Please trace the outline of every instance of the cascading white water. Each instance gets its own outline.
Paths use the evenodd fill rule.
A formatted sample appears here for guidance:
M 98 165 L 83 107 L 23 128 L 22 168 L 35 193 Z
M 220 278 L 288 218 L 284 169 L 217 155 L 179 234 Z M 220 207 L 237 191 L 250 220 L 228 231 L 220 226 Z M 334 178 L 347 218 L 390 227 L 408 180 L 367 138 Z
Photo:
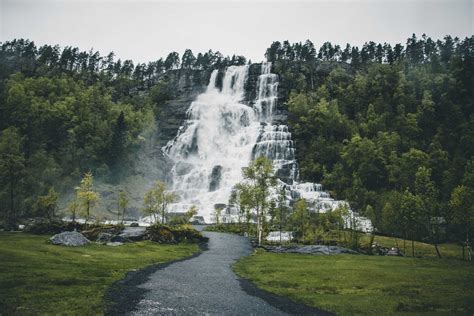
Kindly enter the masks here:
M 222 80 L 222 87 L 221 91 L 216 85 L 218 71 L 214 69 L 206 92 L 198 96 L 188 109 L 186 122 L 179 132 L 177 137 L 166 146 L 165 151 L 174 162 L 172 170 L 172 190 L 180 197 L 180 201 L 169 207 L 175 212 L 184 212 L 194 204 L 198 209 L 199 215 L 203 216 L 206 221 L 211 221 L 215 204 L 227 204 L 233 186 L 242 180 L 242 168 L 247 166 L 251 158 L 253 148 L 257 138 L 260 125 L 258 115 L 253 108 L 243 103 L 245 92 L 244 87 L 248 73 L 248 66 L 230 66 L 226 71 Z
M 227 204 L 233 186 L 242 180 L 242 168 L 248 166 L 249 161 L 263 155 L 272 160 L 276 174 L 281 179 L 281 185 L 287 188 L 289 200 L 304 197 L 314 210 L 323 212 L 347 203 L 330 198 L 329 193 L 322 191 L 321 184 L 309 183 L 297 183 L 298 171 L 291 134 L 286 125 L 272 125 L 275 112 L 277 108 L 278 90 L 278 76 L 271 73 L 271 63 L 262 63 L 261 72 L 257 81 L 257 95 L 251 106 L 244 104 L 245 88 L 249 66 L 232 66 L 227 68 L 222 81 L 222 89 L 217 88 L 218 70 L 213 71 L 206 92 L 198 96 L 187 111 L 187 119 L 180 129 L 176 138 L 168 143 L 164 150 L 174 162 L 172 170 L 172 190 L 180 197 L 180 201 L 169 207 L 175 212 L 184 212 L 194 205 L 198 208 L 198 213 L 208 222 L 212 220 L 215 204 Z M 366 226 L 371 229 L 370 220 Z

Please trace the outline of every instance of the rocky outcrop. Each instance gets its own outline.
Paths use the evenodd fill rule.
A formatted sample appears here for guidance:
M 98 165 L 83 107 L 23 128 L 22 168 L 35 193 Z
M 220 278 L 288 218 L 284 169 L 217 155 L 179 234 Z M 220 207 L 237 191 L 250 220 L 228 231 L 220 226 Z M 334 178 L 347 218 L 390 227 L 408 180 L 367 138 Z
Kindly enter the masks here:
M 55 235 L 50 238 L 50 240 L 54 245 L 73 246 L 83 246 L 89 244 L 90 242 L 85 236 L 78 232 L 74 231 L 70 232 L 65 232 L 58 234 Z
M 190 105 L 196 98 L 200 94 L 204 92 L 209 82 L 211 72 L 204 70 L 185 70 L 183 69 L 170 72 L 165 79 L 167 83 L 167 88 L 170 93 L 169 99 L 160 106 L 157 121 L 157 130 L 156 145 L 161 149 L 168 141 L 173 139 L 177 134 L 179 128 L 186 118 L 186 112 Z

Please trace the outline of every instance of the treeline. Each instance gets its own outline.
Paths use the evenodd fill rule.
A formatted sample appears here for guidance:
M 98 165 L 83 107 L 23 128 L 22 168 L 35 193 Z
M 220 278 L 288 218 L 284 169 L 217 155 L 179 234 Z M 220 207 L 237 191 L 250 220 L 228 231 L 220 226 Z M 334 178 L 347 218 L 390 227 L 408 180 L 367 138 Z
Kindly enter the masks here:
M 274 42 L 266 53 L 267 59 L 274 62 L 274 69 L 280 76 L 281 84 L 290 93 L 287 105 L 290 123 L 296 145 L 301 179 L 323 183 L 336 198 L 348 200 L 354 208 L 372 219 L 379 232 L 409 238 L 434 242 L 446 239 L 468 241 L 474 230 L 474 37 L 460 39 L 447 36 L 442 40 L 435 41 L 425 35 L 419 40 L 414 34 L 405 45 L 397 44 L 393 48 L 388 44 L 366 43 L 361 49 L 347 45 L 345 49 L 327 42 L 317 51 L 311 42 L 293 44 Z
M 225 57 L 218 52 L 199 53 L 195 56 L 191 50 L 186 50 L 182 56 L 175 52 L 148 64 L 135 64 L 130 60 L 116 60 L 113 52 L 104 57 L 95 51 L 81 51 L 77 48 L 46 45 L 38 47 L 32 41 L 20 39 L 0 44 L 0 223 L 4 222 L 7 227 L 14 227 L 18 218 L 36 216 L 48 216 L 39 201 L 54 187 L 61 193 L 72 190 L 84 173 L 91 170 L 99 177 L 111 181 L 118 181 L 123 173 L 132 168 L 139 148 L 151 135 L 159 118 L 160 108 L 166 100 L 173 98 L 175 92 L 170 89 L 170 73 L 185 71 L 201 71 L 246 62 L 245 58 L 239 56 Z
M 134 89 L 149 88 L 158 82 L 168 71 L 180 69 L 209 70 L 226 67 L 232 65 L 243 65 L 248 61 L 242 56 L 224 56 L 219 52 L 210 51 L 195 55 L 189 48 L 181 55 L 176 52 L 169 53 L 166 58 L 160 58 L 153 62 L 135 64 L 132 60 L 126 60 L 116 59 L 114 52 L 102 57 L 98 51 L 81 51 L 76 47 L 67 46 L 61 49 L 58 45 L 44 45 L 38 48 L 32 41 L 21 39 L 16 39 L 1 44 L 0 53 L 1 67 L 1 79 L 5 79 L 10 73 L 20 72 L 28 76 L 48 76 L 62 74 L 68 74 L 86 81 L 87 83 L 104 82 L 116 86 L 118 90 L 127 88 L 127 84 L 120 81 L 126 79 L 131 79 L 135 84 Z
M 407 41 L 405 46 L 399 43 L 393 46 L 388 43 L 376 43 L 372 41 L 367 42 L 360 48 L 356 46 L 351 46 L 348 42 L 343 49 L 340 45 L 324 42 L 318 51 L 309 39 L 304 43 L 299 42 L 293 44 L 288 41 L 278 42 L 280 41 L 273 42 L 270 47 L 266 50 L 265 56 L 267 61 L 274 62 L 279 60 L 298 61 L 310 62 L 315 60 L 326 61 L 337 61 L 351 64 L 356 67 L 363 64 L 367 64 L 373 62 L 394 64 L 403 60 L 411 64 L 415 64 L 427 62 L 437 62 L 448 63 L 453 55 L 461 55 L 472 49 L 469 39 L 462 41 L 456 37 L 447 36 L 442 40 L 433 40 L 424 34 L 419 40 L 414 33 Z

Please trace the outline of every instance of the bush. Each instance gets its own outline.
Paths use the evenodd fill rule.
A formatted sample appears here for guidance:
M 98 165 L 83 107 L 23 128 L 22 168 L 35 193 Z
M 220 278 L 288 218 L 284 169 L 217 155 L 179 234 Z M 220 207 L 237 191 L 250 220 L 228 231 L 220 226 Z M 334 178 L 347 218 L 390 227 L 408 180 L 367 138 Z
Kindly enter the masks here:
M 147 227 L 147 239 L 157 242 L 162 243 L 173 243 L 186 242 L 197 243 L 204 242 L 208 241 L 208 238 L 204 237 L 200 232 L 188 225 L 171 226 L 165 225 L 158 224 Z
M 42 218 L 36 218 L 38 219 L 33 219 L 25 225 L 24 231 L 28 233 L 35 234 L 57 234 L 62 232 L 69 231 L 78 230 L 78 231 L 82 230 L 84 225 L 79 223 L 71 222 L 66 222 L 59 220 L 50 220 Z
M 82 232 L 82 234 L 92 241 L 96 241 L 100 233 L 105 233 L 113 235 L 117 235 L 121 233 L 124 229 L 124 225 L 92 225 L 87 228 L 90 228 Z
M 203 230 L 213 232 L 232 233 L 242 235 L 244 235 L 246 229 L 245 224 L 231 223 L 220 223 L 222 224 L 209 225 Z M 252 226 L 251 229 L 253 228 Z

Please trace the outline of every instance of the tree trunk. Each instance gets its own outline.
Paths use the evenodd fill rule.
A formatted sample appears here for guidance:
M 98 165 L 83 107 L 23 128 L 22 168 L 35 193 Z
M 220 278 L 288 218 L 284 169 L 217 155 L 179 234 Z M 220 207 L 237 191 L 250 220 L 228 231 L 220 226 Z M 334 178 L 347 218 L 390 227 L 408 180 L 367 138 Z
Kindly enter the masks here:
M 468 261 L 471 261 L 472 260 L 471 251 L 471 247 L 469 239 L 469 232 L 466 236 L 466 244 L 468 252 Z
M 86 213 L 86 219 L 85 224 L 87 228 L 87 223 L 89 219 L 90 211 L 90 203 L 88 200 L 87 204 Z
M 375 236 L 372 232 L 369 244 L 369 252 L 371 255 L 373 251 L 372 250 L 373 248 L 372 247 L 374 242 Z
M 441 260 L 442 257 L 439 250 L 438 245 L 435 241 L 434 245 L 438 258 L 440 258 Z
M 15 198 L 14 189 L 14 181 L 11 177 L 10 186 L 10 224 L 12 229 L 16 230 L 16 212 L 14 202 Z
M 258 210 L 257 213 L 257 234 L 258 244 L 260 247 L 261 243 L 261 235 L 260 231 L 261 233 L 260 226 L 260 216 Z
M 413 238 L 411 241 L 412 247 L 412 257 L 415 257 L 415 253 L 414 248 L 415 250 L 414 242 Z

